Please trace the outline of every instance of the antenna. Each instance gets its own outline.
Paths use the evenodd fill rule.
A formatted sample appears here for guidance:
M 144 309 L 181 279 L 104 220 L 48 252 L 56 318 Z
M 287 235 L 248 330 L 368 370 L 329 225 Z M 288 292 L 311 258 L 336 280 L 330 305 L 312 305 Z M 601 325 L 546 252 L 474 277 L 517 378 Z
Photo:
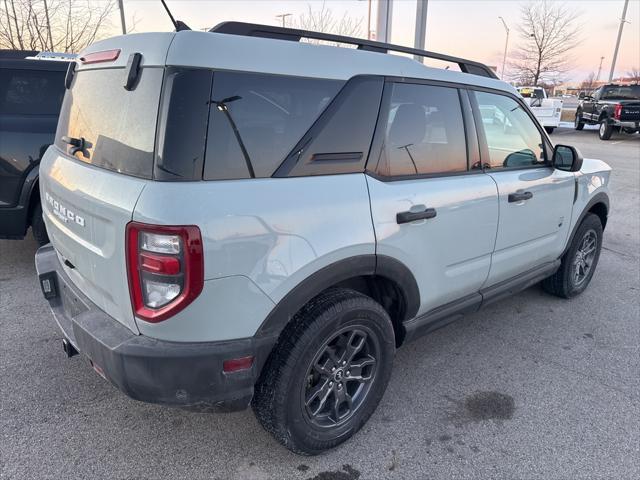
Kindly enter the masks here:
M 175 19 L 172 14 L 165 1 L 166 0 L 160 0 L 169 17 L 175 28 L 175 32 L 186 30 L 191 30 L 191 28 L 183 22 L 179 20 L 175 20 Z

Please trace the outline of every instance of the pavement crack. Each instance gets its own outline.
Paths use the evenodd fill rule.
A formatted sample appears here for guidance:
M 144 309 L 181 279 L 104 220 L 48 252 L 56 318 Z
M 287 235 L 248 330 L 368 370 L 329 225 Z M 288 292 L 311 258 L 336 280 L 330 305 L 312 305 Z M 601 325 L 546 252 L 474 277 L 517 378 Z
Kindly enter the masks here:
M 625 257 L 636 259 L 639 259 L 640 257 L 637 256 L 632 254 L 627 253 L 612 249 L 608 247 L 602 246 L 602 249 L 619 255 Z

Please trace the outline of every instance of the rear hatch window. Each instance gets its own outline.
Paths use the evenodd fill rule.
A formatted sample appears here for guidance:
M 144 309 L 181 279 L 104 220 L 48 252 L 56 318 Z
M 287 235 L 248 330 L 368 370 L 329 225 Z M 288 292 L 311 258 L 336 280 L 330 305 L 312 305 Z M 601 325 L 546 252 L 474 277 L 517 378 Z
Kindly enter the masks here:
M 65 96 L 59 120 L 55 143 L 64 152 L 71 155 L 74 147 L 63 140 L 63 136 L 72 139 L 84 139 L 85 148 L 72 154 L 79 160 L 115 172 L 148 179 L 152 179 L 154 156 L 154 146 L 157 117 L 164 70 L 160 68 L 143 68 L 136 88 L 128 92 L 124 87 L 125 68 L 85 70 L 76 72 L 70 89 Z

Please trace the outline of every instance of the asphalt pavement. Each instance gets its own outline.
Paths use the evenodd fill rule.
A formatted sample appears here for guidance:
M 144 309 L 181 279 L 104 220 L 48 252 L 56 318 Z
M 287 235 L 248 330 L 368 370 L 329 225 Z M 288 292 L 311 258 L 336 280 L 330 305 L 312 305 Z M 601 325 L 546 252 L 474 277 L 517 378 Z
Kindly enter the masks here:
M 576 145 L 585 156 L 603 159 L 614 168 L 612 179 L 612 209 L 598 269 L 588 290 L 576 299 L 564 300 L 547 295 L 536 286 L 403 347 L 396 356 L 393 376 L 380 407 L 360 433 L 344 445 L 319 457 L 301 457 L 287 451 L 262 430 L 250 411 L 232 414 L 199 414 L 131 401 L 96 374 L 81 356 L 67 359 L 61 349 L 61 338 L 38 287 L 32 259 L 37 246 L 30 236 L 26 241 L 0 241 L 0 479 L 79 478 L 153 479 L 157 478 L 214 479 L 309 479 L 320 480 L 496 478 L 519 479 L 640 478 L 640 137 L 616 135 L 610 142 L 600 142 L 594 129 L 578 132 L 561 127 L 551 137 L 556 142 Z

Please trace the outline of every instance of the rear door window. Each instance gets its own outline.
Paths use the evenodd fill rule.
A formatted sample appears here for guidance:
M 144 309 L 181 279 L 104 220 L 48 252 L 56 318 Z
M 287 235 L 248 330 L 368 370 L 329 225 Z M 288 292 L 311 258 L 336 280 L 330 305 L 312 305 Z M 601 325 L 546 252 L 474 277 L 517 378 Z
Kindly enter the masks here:
M 58 71 L 33 70 L 27 69 L 0 69 L 0 113 L 12 115 L 55 115 L 59 113 L 64 93 L 64 72 Z
M 385 107 L 388 112 L 382 156 L 376 172 L 380 175 L 390 177 L 414 175 L 431 175 L 467 171 L 467 151 L 462 112 L 458 91 L 454 88 L 417 84 L 394 83 L 388 103 Z
M 204 171 L 204 180 L 270 177 L 328 105 L 343 85 L 343 81 L 247 73 L 216 72 L 214 75 Z
M 87 163 L 116 172 L 146 178 L 152 178 L 154 155 L 154 145 L 159 103 L 163 77 L 163 68 L 143 68 L 141 72 L 139 82 L 134 90 L 128 91 L 123 87 L 125 78 L 125 68 L 88 70 L 76 72 L 71 89 L 67 91 L 60 116 L 55 142 L 58 147 L 70 155 L 72 147 L 61 139 L 65 136 L 76 139 L 84 139 L 86 148 L 75 153 L 76 158 Z

